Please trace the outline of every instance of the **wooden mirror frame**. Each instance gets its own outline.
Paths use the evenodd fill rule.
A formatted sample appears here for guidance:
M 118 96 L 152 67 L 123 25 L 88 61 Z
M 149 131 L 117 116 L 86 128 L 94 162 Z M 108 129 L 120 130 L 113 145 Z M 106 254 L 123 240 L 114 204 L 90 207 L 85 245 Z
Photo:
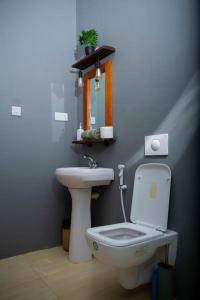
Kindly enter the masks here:
M 106 74 L 105 75 L 105 125 L 103 126 L 112 126 L 112 62 L 113 61 L 109 60 L 108 61 L 101 65 L 101 72 Z M 93 69 L 84 74 L 84 79 L 83 100 L 83 116 L 84 130 L 90 129 L 90 93 L 91 95 L 90 86 L 90 80 L 95 77 L 96 69 Z

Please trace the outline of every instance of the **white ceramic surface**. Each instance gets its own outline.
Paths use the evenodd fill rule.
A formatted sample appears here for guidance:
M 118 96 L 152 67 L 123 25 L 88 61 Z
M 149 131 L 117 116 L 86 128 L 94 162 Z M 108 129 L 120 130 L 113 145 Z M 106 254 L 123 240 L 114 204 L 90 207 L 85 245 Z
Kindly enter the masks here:
M 71 225 L 70 238 L 69 255 L 69 259 L 73 262 L 78 262 L 87 261 L 92 259 L 92 254 L 87 244 L 85 234 L 87 229 L 91 227 L 91 215 L 90 211 L 91 193 L 92 186 L 107 185 L 114 179 L 114 173 L 113 169 L 105 168 L 98 168 L 94 169 L 83 167 L 81 168 L 75 167 L 73 168 L 62 168 L 56 169 L 56 176 L 59 182 L 65 186 L 68 187 L 72 198 L 72 208 Z
M 92 169 L 87 167 L 73 167 L 71 168 L 60 168 L 56 169 L 56 176 L 59 182 L 63 184 L 65 186 L 69 188 L 89 188 L 93 186 L 97 186 L 106 185 L 110 184 L 110 181 L 114 179 L 114 173 L 113 169 L 109 168 L 96 168 Z
M 118 269 L 119 282 L 125 289 L 131 289 L 145 283 L 150 282 L 152 273 L 157 263 L 164 259 L 160 254 L 160 248 L 165 248 L 165 257 L 168 253 L 168 264 L 175 265 L 177 246 L 177 232 L 167 230 L 167 224 L 169 203 L 171 176 L 171 172 L 168 166 L 163 164 L 152 163 L 142 165 L 137 168 L 135 175 L 134 188 L 132 200 L 131 214 L 130 218 L 131 222 L 127 222 L 119 224 L 115 224 L 87 229 L 86 234 L 88 244 L 95 257 L 104 263 L 112 265 Z M 166 245 L 168 245 L 167 252 L 166 254 Z
M 150 282 L 153 269 L 164 258 L 160 252 L 159 249 L 168 245 L 167 252 L 168 262 L 171 266 L 175 264 L 177 248 L 177 233 L 169 230 L 165 233 L 158 232 L 154 229 L 151 229 L 149 233 L 146 233 L 146 236 L 141 236 L 139 239 L 135 238 L 136 242 L 130 240 L 130 243 L 124 244 L 122 247 L 122 240 L 118 240 L 118 245 L 116 240 L 113 238 L 114 245 L 108 241 L 109 239 L 105 238 L 99 239 L 96 231 L 98 227 L 87 230 L 86 235 L 88 244 L 94 256 L 103 263 L 115 267 L 120 284 L 127 289 L 132 289 L 137 287 L 142 284 Z M 100 230 L 105 232 L 113 230 L 115 228 L 117 229 L 126 227 L 131 229 L 132 228 L 136 229 L 138 226 L 132 223 L 123 223 L 104 226 L 99 227 Z M 142 230 L 140 231 L 145 232 L 148 228 L 146 226 L 138 225 Z M 166 255 L 166 247 L 164 252 Z

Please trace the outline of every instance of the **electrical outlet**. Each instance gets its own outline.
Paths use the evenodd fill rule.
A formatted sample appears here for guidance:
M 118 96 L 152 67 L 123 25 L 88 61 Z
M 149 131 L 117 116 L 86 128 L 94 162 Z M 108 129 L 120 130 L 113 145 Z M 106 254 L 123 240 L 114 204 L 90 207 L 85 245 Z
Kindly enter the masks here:
M 21 107 L 17 106 L 12 106 L 12 113 L 11 111 L 12 116 L 16 116 L 20 117 L 21 115 Z
M 63 121 L 64 122 L 68 121 L 68 114 L 67 113 L 59 112 L 55 112 L 55 120 L 58 121 Z

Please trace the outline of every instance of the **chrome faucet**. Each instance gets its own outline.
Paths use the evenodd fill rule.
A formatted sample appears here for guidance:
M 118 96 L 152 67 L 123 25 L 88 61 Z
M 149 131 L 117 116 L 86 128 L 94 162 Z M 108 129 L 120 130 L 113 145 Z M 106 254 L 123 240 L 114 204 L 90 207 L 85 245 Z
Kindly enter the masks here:
M 94 168 L 93 169 L 98 167 L 98 165 L 94 158 L 89 155 L 84 155 L 83 157 L 84 159 L 88 159 L 88 164 L 90 168 Z

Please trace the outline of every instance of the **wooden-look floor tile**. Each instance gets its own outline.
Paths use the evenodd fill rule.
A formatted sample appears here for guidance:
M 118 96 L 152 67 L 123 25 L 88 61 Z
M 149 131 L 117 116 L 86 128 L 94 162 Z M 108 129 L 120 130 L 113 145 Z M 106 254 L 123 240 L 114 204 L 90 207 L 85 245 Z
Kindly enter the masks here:
M 105 265 L 96 260 L 88 262 L 76 264 L 69 262 L 68 255 L 61 247 L 56 247 L 49 249 L 43 250 L 30 253 L 3 260 L 0 260 L 0 299 L 3 300 L 44 300 L 48 299 L 73 300 L 132 300 L 150 300 L 150 290 L 148 286 L 133 290 L 127 291 L 120 286 L 116 277 L 116 269 Z
M 16 287 L 11 289 L 7 289 L 1 292 L 0 297 L 1 300 L 56 300 L 57 298 L 55 295 L 45 283 L 43 283 L 41 279 L 37 279 L 32 281 L 21 284 L 20 285 Z
M 95 294 L 98 294 L 98 291 L 102 289 L 106 289 L 113 285 L 114 282 L 116 282 L 115 274 L 109 270 L 103 270 L 99 267 L 94 268 L 94 263 L 90 263 L 93 264 L 92 269 L 82 265 L 81 268 L 77 268 L 74 272 L 73 267 L 69 273 L 67 270 L 63 270 L 55 274 L 42 277 L 48 286 L 50 286 L 53 291 L 60 297 L 67 295 L 70 299 L 75 299 L 81 295 L 83 295 L 86 291 L 90 293 L 90 291 L 95 291 Z
M 21 256 L 18 256 L 6 259 L 0 260 L 0 291 L 4 289 L 13 288 L 25 282 L 31 281 L 38 278 L 37 274 L 36 273 L 27 263 L 25 257 L 20 255 Z

